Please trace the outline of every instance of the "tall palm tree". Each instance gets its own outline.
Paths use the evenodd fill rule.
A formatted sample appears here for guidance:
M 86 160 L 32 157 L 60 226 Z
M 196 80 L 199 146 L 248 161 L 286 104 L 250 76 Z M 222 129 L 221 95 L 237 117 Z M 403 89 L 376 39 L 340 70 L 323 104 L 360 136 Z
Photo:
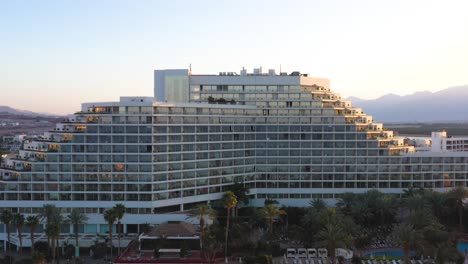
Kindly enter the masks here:
M 117 219 L 117 215 L 114 209 L 112 208 L 110 209 L 108 209 L 105 211 L 103 216 L 106 222 L 108 223 L 109 231 L 110 248 L 111 252 L 111 260 L 113 257 L 113 244 L 112 229 L 114 224 Z
M 44 204 L 43 207 L 41 216 L 46 219 L 46 223 L 49 224 L 52 220 L 53 222 L 53 218 L 56 217 L 57 213 L 59 213 L 58 208 L 53 204 Z
M 431 190 L 428 199 L 430 202 L 432 209 L 433 213 L 439 220 L 442 224 L 444 221 L 443 216 L 447 213 L 448 209 L 448 205 L 447 203 L 448 199 L 448 195 L 446 193 L 442 193 Z
M 273 204 L 268 204 L 260 210 L 261 214 L 266 221 L 268 226 L 268 231 L 270 238 L 271 239 L 273 232 L 273 224 L 276 219 L 281 215 L 286 215 L 286 213 L 284 210 L 277 207 Z
M 43 207 L 41 217 L 46 220 L 46 226 L 53 221 L 53 219 L 57 213 L 58 209 L 56 208 L 54 204 L 44 204 Z M 50 246 L 50 237 L 47 237 L 48 243 Z
M 197 218 L 199 219 L 200 231 L 200 247 L 202 251 L 203 249 L 203 239 L 205 227 L 205 217 L 209 217 L 207 218 L 212 219 L 216 216 L 216 211 L 211 208 L 208 204 L 199 204 L 189 212 L 189 217 L 192 218 Z
M 319 212 L 325 209 L 326 207 L 326 206 L 325 202 L 321 199 L 320 199 L 317 198 L 310 201 L 309 204 L 312 208 L 314 210 L 317 212 Z
M 7 210 L 3 210 L 0 216 L 0 220 L 4 223 L 5 229 L 7 233 L 7 238 L 8 244 L 7 242 L 8 251 L 8 255 L 11 255 L 10 235 L 9 225 L 13 220 L 13 215 L 11 211 Z M 6 251 L 5 252 L 6 254 Z
M 351 215 L 354 203 L 356 199 L 357 195 L 354 193 L 346 192 L 348 193 L 343 193 L 338 200 L 336 207 L 340 209 L 345 215 Z
M 31 215 L 26 218 L 25 226 L 26 225 L 30 230 L 31 249 L 31 253 L 33 254 L 34 252 L 34 237 L 35 231 L 40 222 L 40 220 L 39 216 L 35 215 Z
M 60 226 L 64 221 L 60 208 L 58 208 L 53 204 L 44 204 L 43 207 L 42 217 L 46 219 L 46 229 L 49 228 L 51 232 L 45 232 L 47 236 L 49 246 L 52 242 L 53 253 L 53 257 L 54 256 L 56 255 L 55 248 L 58 243 L 59 236 L 60 232 Z M 56 236 L 55 237 L 55 232 L 57 228 L 58 235 Z M 52 234 L 53 236 L 54 237 L 49 236 L 48 233 Z
M 396 226 L 393 232 L 394 237 L 396 242 L 397 242 L 402 246 L 404 255 L 404 259 L 405 263 L 409 263 L 409 255 L 410 251 L 418 248 L 423 238 L 421 233 L 416 230 L 413 225 L 407 223 L 403 223 L 397 226 Z
M 227 256 L 228 234 L 229 233 L 230 213 L 233 207 L 234 209 L 237 204 L 237 198 L 233 192 L 229 191 L 228 191 L 223 195 L 222 202 L 224 207 L 227 211 L 226 225 L 225 236 L 225 263 L 228 263 Z
M 78 257 L 79 255 L 79 225 L 85 224 L 86 223 L 88 219 L 87 215 L 81 212 L 78 208 L 74 208 L 71 212 L 67 217 L 67 221 L 71 223 L 72 224 L 75 237 L 75 245 L 76 249 L 75 252 L 75 256 Z
M 25 216 L 19 213 L 15 213 L 13 216 L 13 222 L 17 231 L 19 240 L 20 247 L 19 250 L 20 255 L 22 252 L 22 234 L 21 229 L 24 225 L 25 221 Z
M 347 234 L 341 225 L 336 224 L 328 223 L 317 233 L 317 239 L 319 240 L 319 244 L 326 246 L 331 259 L 331 263 L 334 263 L 335 257 L 335 252 L 336 248 L 343 247 L 350 245 L 352 240 L 351 236 Z
M 117 223 L 118 241 L 118 254 L 120 255 L 121 246 L 122 228 L 121 220 L 125 214 L 126 208 L 124 204 L 118 203 L 120 204 L 116 204 L 113 208 L 115 210 L 117 218 Z
M 45 232 L 49 239 L 52 243 L 52 257 L 53 261 L 51 262 L 55 262 L 56 258 L 56 253 L 57 243 L 60 236 L 60 223 L 55 222 L 51 222 L 47 224 Z
M 468 190 L 462 186 L 460 186 L 456 188 L 451 190 L 448 195 L 449 196 L 451 200 L 453 200 L 456 206 L 458 214 L 459 232 L 463 232 L 463 217 L 464 199 L 468 197 Z

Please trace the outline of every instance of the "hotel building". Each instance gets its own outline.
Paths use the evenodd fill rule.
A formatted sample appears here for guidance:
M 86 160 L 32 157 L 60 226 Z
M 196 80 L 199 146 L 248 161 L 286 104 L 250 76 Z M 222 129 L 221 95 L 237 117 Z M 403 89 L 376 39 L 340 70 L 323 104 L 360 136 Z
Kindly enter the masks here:
M 468 152 L 435 151 L 417 152 L 383 125 L 332 91 L 328 80 L 310 77 L 298 72 L 277 74 L 273 69 L 264 74 L 261 69 L 255 69 L 252 74 L 243 69 L 240 73 L 222 72 L 217 75 L 194 75 L 188 70 L 156 70 L 154 74 L 155 84 L 154 97 L 123 97 L 117 102 L 84 103 L 81 110 L 57 125 L 55 129 L 38 138 L 26 142 L 16 157 L 5 159 L 0 169 L 0 207 L 27 214 L 40 212 L 43 204 L 54 204 L 67 212 L 72 208 L 80 208 L 91 216 L 82 233 L 105 233 L 107 229 L 101 212 L 117 203 L 124 203 L 128 210 L 123 220 L 125 233 L 138 233 L 138 224 L 163 222 L 172 219 L 187 220 L 184 215 L 167 213 L 187 210 L 197 203 L 219 199 L 228 186 L 236 182 L 243 182 L 249 190 L 252 205 L 261 206 L 266 198 L 278 200 L 280 204 L 292 206 L 306 206 L 311 199 L 320 198 L 333 201 L 346 192 L 364 192 L 373 188 L 385 193 L 399 194 L 408 188 L 431 188 L 441 192 L 457 186 L 467 186 Z

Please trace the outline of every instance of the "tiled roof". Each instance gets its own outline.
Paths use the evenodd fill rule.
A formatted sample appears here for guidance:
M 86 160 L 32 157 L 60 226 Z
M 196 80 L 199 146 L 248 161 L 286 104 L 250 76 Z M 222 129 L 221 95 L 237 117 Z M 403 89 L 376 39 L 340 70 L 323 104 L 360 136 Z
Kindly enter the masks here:
M 185 222 L 170 222 L 162 224 L 161 224 L 152 228 L 152 230 L 146 235 L 151 236 L 193 236 L 197 235 L 197 231 L 195 226 L 193 224 Z

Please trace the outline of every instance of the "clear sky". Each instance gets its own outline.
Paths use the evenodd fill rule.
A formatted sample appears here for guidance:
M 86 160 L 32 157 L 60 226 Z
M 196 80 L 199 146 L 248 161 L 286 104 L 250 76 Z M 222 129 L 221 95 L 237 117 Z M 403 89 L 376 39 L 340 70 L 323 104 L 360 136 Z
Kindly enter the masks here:
M 187 68 L 191 62 L 194 74 L 239 71 L 244 65 L 250 72 L 253 67 L 274 68 L 289 72 L 297 70 L 313 76 L 331 79 L 332 89 L 345 97 L 375 98 L 388 93 L 404 95 L 423 90 L 437 91 L 452 86 L 468 84 L 468 1 L 393 0 L 389 1 L 364 0 L 244 1 L 196 0 L 192 1 L 76 0 L 38 1 L 0 0 L 0 104 L 26 110 L 66 114 L 79 110 L 81 102 L 118 100 L 119 96 L 139 95 L 153 96 L 153 69 Z

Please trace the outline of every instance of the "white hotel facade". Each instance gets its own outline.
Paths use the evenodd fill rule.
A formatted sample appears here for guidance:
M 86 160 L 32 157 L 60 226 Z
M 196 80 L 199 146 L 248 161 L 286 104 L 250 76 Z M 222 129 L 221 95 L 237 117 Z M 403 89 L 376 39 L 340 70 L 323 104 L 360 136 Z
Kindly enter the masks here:
M 373 188 L 385 193 L 398 194 L 411 187 L 445 191 L 456 186 L 467 186 L 468 152 L 435 151 L 415 152 L 413 147 L 404 145 L 404 141 L 368 115 L 332 91 L 328 80 L 309 77 L 298 72 L 276 74 L 272 69 L 266 74 L 255 68 L 254 73 L 221 73 L 217 75 L 193 75 L 187 70 L 155 70 L 155 97 L 122 97 L 119 102 L 84 103 L 81 110 L 57 125 L 55 130 L 44 134 L 42 138 L 27 141 L 17 157 L 5 160 L 0 169 L 0 208 L 8 208 L 24 214 L 39 213 L 44 204 L 54 204 L 67 212 L 73 208 L 80 208 L 91 216 L 82 233 L 104 233 L 107 229 L 101 212 L 117 203 L 124 203 L 128 210 L 123 220 L 125 232 L 137 232 L 137 225 L 144 223 L 160 223 L 170 219 L 186 220 L 185 215 L 167 213 L 185 210 L 196 204 L 220 198 L 227 187 L 235 182 L 242 182 L 250 189 L 251 204 L 261 206 L 266 198 L 278 200 L 282 204 L 292 206 L 305 206 L 313 197 L 332 201 L 345 192 L 364 192 Z M 0 236 L 5 236 L 2 227 Z

